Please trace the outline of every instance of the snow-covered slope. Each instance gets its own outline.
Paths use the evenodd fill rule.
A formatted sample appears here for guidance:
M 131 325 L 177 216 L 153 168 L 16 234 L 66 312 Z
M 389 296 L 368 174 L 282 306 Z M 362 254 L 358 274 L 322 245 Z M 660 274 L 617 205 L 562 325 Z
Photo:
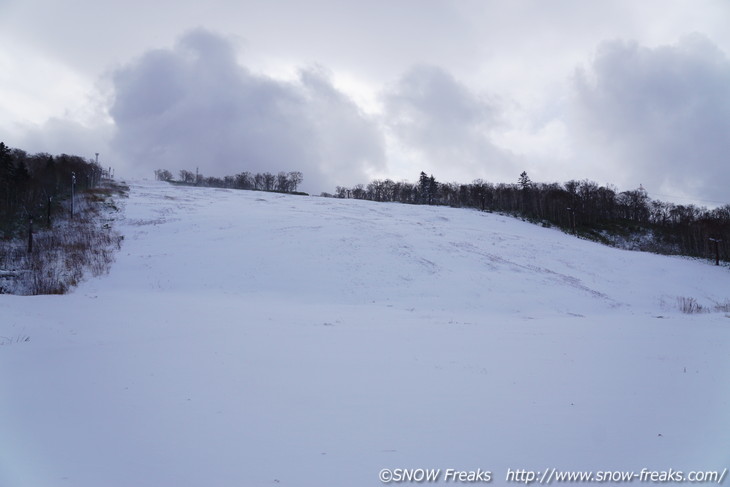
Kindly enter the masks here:
M 87 281 L 68 296 L 0 297 L 0 485 L 4 487 L 73 486 L 377 486 L 382 468 L 449 468 L 491 471 L 494 485 L 504 484 L 508 469 L 619 470 L 723 470 L 730 460 L 730 356 L 730 320 L 725 312 L 685 315 L 677 309 L 677 297 L 693 298 L 709 309 L 730 299 L 728 270 L 697 261 L 611 249 L 506 217 L 466 210 L 172 186 L 155 182 L 134 183 L 119 229 L 126 237 L 110 275 Z

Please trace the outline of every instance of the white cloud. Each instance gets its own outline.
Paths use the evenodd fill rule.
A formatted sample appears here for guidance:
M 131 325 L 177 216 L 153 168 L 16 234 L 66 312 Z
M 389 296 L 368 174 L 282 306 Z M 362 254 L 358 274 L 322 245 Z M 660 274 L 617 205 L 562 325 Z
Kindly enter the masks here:
M 421 163 L 422 170 L 435 173 L 436 178 L 443 180 L 470 180 L 479 177 L 494 179 L 508 173 L 515 158 L 507 151 L 496 146 L 492 140 L 492 131 L 501 125 L 501 110 L 498 103 L 491 97 L 472 91 L 442 68 L 431 66 L 417 66 L 408 71 L 392 86 L 385 91 L 383 97 L 385 109 L 384 119 L 394 141 L 400 148 L 402 153 L 416 158 L 415 164 Z
M 39 56 L 32 50 L 21 48 L 0 51 L 0 122 L 20 124 L 34 124 L 41 123 L 53 116 L 69 116 L 78 118 L 79 112 L 85 104 L 89 95 L 93 90 L 93 83 L 66 66 L 54 60 Z
M 303 188 L 318 192 L 331 189 L 337 184 L 352 184 L 366 178 L 369 170 L 379 168 L 384 164 L 383 139 L 375 124 L 347 96 L 335 89 L 327 75 L 315 69 L 302 71 L 297 82 L 285 82 L 254 74 L 237 63 L 235 51 L 229 40 L 200 28 L 186 34 L 173 49 L 153 50 L 116 72 L 113 77 L 116 98 L 110 112 L 118 130 L 113 145 L 129 165 L 150 172 L 158 167 L 174 170 L 199 168 L 204 174 L 221 176 L 246 171 L 303 171 L 305 178 Z
M 730 183 L 730 166 L 726 163 L 730 149 L 730 59 L 704 36 L 692 35 L 675 44 L 653 48 L 642 47 L 636 43 L 616 41 L 602 44 L 591 67 L 578 70 L 575 79 L 574 117 L 572 124 L 580 154 L 593 165 L 594 169 L 621 184 L 636 187 L 641 183 L 651 192 L 666 193 L 684 191 L 709 200 L 726 200 Z

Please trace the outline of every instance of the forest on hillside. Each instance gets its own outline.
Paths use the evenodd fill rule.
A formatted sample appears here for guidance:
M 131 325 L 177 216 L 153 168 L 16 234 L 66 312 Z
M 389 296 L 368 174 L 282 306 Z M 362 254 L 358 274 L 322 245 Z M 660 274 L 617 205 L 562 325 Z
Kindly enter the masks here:
M 26 228 L 28 219 L 32 218 L 49 226 L 54 215 L 62 211 L 70 211 L 66 204 L 73 190 L 84 191 L 98 186 L 104 172 L 96 162 L 86 160 L 79 156 L 63 154 L 55 156 L 47 153 L 30 154 L 21 149 L 11 148 L 0 142 L 0 234 L 4 238 L 11 238 Z
M 103 171 L 97 163 L 76 156 L 64 154 L 55 156 L 46 153 L 30 154 L 20 149 L 11 149 L 0 141 L 0 294 L 64 294 L 88 274 L 97 275 L 107 272 L 121 243 L 123 237 L 114 230 L 113 223 L 119 210 L 116 200 L 125 196 L 127 187 L 109 180 L 109 171 Z
M 611 186 L 602 186 L 589 180 L 547 183 L 534 183 L 524 171 L 514 183 L 492 183 L 478 179 L 469 184 L 442 183 L 422 171 L 417 182 L 396 182 L 389 179 L 372 181 L 366 185 L 359 184 L 351 188 L 338 186 L 333 194 L 323 192 L 323 196 L 360 199 L 376 201 L 474 208 L 484 211 L 508 213 L 545 226 L 555 226 L 580 236 L 612 245 L 667 254 L 677 254 L 730 262 L 730 204 L 712 209 L 690 205 L 682 205 L 651 199 L 643 187 L 622 192 Z

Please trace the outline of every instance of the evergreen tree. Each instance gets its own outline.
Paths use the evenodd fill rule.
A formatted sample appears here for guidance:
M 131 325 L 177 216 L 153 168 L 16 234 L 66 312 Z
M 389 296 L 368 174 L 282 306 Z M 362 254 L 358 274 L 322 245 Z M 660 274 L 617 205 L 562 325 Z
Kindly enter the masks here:
M 435 179 L 433 175 L 432 174 L 429 178 L 428 193 L 428 204 L 431 205 L 434 203 L 435 196 L 437 195 L 438 189 L 438 184 Z
M 7 225 L 10 221 L 12 216 L 11 197 L 13 170 L 13 159 L 9 148 L 2 142 L 0 142 L 0 225 L 2 228 L 3 237 L 8 235 L 11 227 Z
M 13 158 L 10 149 L 2 142 L 0 142 L 0 190 L 5 189 L 5 186 L 9 184 L 13 177 Z
M 531 187 L 532 183 L 529 177 L 526 172 L 527 171 L 523 171 L 520 175 L 518 182 L 522 189 L 527 189 Z
M 427 176 L 425 172 L 421 171 L 417 188 L 418 194 L 418 203 L 431 205 L 433 204 L 438 192 L 438 184 L 433 175 Z
M 418 189 L 418 204 L 427 204 L 428 200 L 429 183 L 430 183 L 429 179 L 425 172 L 422 171 L 419 176 Z

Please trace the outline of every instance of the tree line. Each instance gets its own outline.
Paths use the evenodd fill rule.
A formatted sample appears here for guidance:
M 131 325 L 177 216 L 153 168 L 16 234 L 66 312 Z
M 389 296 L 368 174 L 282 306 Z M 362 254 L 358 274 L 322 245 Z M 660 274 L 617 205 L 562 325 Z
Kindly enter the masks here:
M 197 171 L 194 173 L 187 170 L 179 170 L 179 180 L 175 180 L 173 175 L 169 170 L 159 169 L 154 171 L 156 179 L 181 184 L 220 188 L 271 191 L 286 193 L 303 194 L 297 191 L 298 187 L 303 182 L 303 175 L 300 171 L 280 172 L 275 175 L 269 172 L 259 173 L 253 173 L 246 171 L 232 176 L 216 177 L 205 177 Z
M 415 204 L 444 205 L 507 213 L 549 226 L 553 225 L 575 234 L 608 243 L 640 235 L 636 246 L 641 249 L 664 253 L 730 260 L 730 204 L 712 209 L 691 205 L 681 205 L 651 199 L 643 187 L 626 191 L 619 191 L 611 185 L 603 186 L 589 180 L 548 183 L 533 183 L 525 171 L 520 175 L 516 183 L 492 183 L 478 179 L 469 184 L 439 182 L 422 171 L 417 182 L 396 182 L 389 179 L 372 181 L 366 185 L 359 184 L 351 188 L 337 186 L 333 195 L 323 192 L 322 196 Z
M 73 187 L 77 190 L 83 190 L 95 187 L 99 184 L 103 171 L 97 163 L 72 155 L 63 154 L 55 156 L 45 153 L 29 154 L 23 150 L 9 147 L 0 141 L 0 230 L 3 238 L 7 239 L 17 235 L 20 230 L 26 226 L 29 218 L 44 221 L 50 227 L 52 215 L 57 211 L 68 210 L 63 203 L 70 195 Z

